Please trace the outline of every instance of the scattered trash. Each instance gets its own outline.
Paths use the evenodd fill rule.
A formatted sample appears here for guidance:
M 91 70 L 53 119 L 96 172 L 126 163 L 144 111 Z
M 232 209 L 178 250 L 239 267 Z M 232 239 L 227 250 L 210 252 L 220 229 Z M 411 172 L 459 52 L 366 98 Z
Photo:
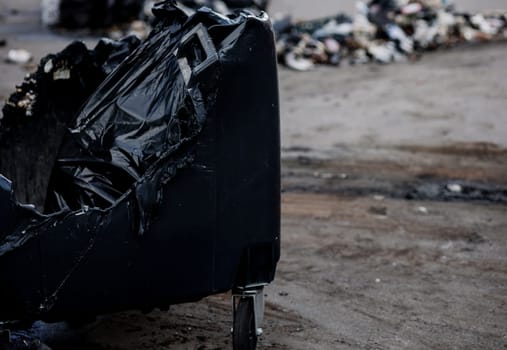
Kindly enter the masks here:
M 459 184 L 450 184 L 448 185 L 447 186 L 447 190 L 448 190 L 453 193 L 462 193 L 463 191 L 463 187 Z
M 352 64 L 361 64 L 369 62 L 385 63 L 415 59 L 423 52 L 445 46 L 451 46 L 464 41 L 484 41 L 505 39 L 507 32 L 507 12 L 494 12 L 486 14 L 474 14 L 458 12 L 448 1 L 417 0 L 412 2 L 389 0 L 373 0 L 367 3 L 359 1 L 357 7 L 357 12 L 354 18 L 343 14 L 310 21 L 294 21 L 288 16 L 278 18 L 274 25 L 277 36 L 277 49 L 279 61 L 294 70 L 304 71 L 313 69 L 317 63 L 338 66 L 345 58 Z
M 325 180 L 329 180 L 334 178 L 335 176 L 331 173 L 327 173 L 315 172 L 314 175 L 315 177 L 320 178 Z
M 385 200 L 385 196 L 381 195 L 375 195 L 373 196 L 374 200 L 378 201 L 382 201 Z
M 507 187 L 498 185 L 490 185 L 483 183 L 478 183 L 462 181 L 459 185 L 451 186 L 449 188 L 449 183 L 441 182 L 426 182 L 410 185 L 404 194 L 404 198 L 415 200 L 429 200 L 452 201 L 477 201 L 497 203 L 507 203 Z
M 25 64 L 31 61 L 33 57 L 32 58 L 32 54 L 28 51 L 24 49 L 12 49 L 8 51 L 8 53 L 6 61 L 10 63 L 23 64 Z
M 377 278 L 375 281 L 375 283 L 378 283 L 376 284 L 381 283 L 381 279 Z
M 417 208 L 417 211 L 422 214 L 428 214 L 429 212 L 429 210 L 425 207 L 421 206 Z

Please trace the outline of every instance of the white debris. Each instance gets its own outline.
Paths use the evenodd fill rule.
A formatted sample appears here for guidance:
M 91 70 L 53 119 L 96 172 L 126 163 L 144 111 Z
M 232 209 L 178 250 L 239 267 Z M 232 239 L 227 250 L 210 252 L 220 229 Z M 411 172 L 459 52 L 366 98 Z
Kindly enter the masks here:
M 417 208 L 417 211 L 420 213 L 424 214 L 428 214 L 429 212 L 429 211 L 426 207 L 422 206 L 421 206 Z
M 327 38 L 332 37 L 335 35 L 350 35 L 353 31 L 353 23 L 339 23 L 335 20 L 331 20 L 325 25 L 321 28 L 316 31 L 313 35 L 316 38 Z
M 7 61 L 10 62 L 20 64 L 25 64 L 31 61 L 32 57 L 32 54 L 28 51 L 24 49 L 12 49 L 8 51 Z
M 64 68 L 60 68 L 62 69 L 57 69 L 53 74 L 53 80 L 66 80 L 70 79 L 71 75 L 70 69 Z
M 48 60 L 44 66 L 44 72 L 47 74 L 48 73 L 54 68 L 52 60 Z
M 447 187 L 448 190 L 453 193 L 462 193 L 463 189 L 461 185 L 457 184 L 448 184 Z
M 377 45 L 372 45 L 367 48 L 368 53 L 378 62 L 381 63 L 389 63 L 394 61 L 394 57 L 392 48 L 385 44 L 375 44 Z
M 307 71 L 315 68 L 315 66 L 312 60 L 300 57 L 296 57 L 298 56 L 293 52 L 290 52 L 285 55 L 285 61 L 288 67 L 289 67 L 297 71 Z
M 327 180 L 333 179 L 334 177 L 335 176 L 331 173 L 323 173 L 316 171 L 318 172 L 314 172 L 313 175 L 315 177 Z
M 401 8 L 401 13 L 405 15 L 410 15 L 415 14 L 419 12 L 423 9 L 422 5 L 419 3 L 411 3 Z

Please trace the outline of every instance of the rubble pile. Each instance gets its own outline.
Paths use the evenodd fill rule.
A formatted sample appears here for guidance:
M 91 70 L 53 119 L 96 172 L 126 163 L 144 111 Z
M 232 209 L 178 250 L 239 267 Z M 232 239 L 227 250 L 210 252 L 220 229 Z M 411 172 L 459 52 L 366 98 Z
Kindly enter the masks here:
M 303 71 L 310 70 L 317 64 L 326 64 L 338 66 L 342 61 L 347 60 L 352 64 L 372 62 L 387 63 L 412 59 L 416 58 L 421 52 L 454 45 L 461 42 L 469 42 L 488 41 L 507 38 L 507 12 L 493 12 L 486 14 L 474 14 L 459 12 L 447 0 L 374 0 L 368 3 L 358 2 L 355 18 L 342 14 L 317 20 L 296 22 L 287 17 L 275 21 L 274 25 L 277 36 L 277 49 L 279 61 L 292 69 Z

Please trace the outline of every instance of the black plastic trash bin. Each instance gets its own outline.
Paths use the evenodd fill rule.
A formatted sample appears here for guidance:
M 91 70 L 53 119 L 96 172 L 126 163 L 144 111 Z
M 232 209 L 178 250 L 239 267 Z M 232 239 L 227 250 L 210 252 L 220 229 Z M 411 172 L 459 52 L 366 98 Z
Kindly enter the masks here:
M 276 60 L 273 34 L 268 18 L 244 13 L 225 17 L 204 9 L 188 18 L 169 0 L 154 9 L 161 21 L 152 35 L 111 73 L 83 107 L 66 134 L 51 176 L 44 215 L 31 205 L 23 205 L 15 200 L 14 182 L 0 176 L 0 320 L 73 320 L 121 310 L 163 308 L 172 304 L 196 301 L 206 296 L 234 290 L 234 346 L 238 349 L 254 349 L 262 318 L 263 304 L 262 288 L 273 280 L 280 253 L 280 138 Z M 168 139 L 173 140 L 176 136 L 188 135 L 167 146 Z

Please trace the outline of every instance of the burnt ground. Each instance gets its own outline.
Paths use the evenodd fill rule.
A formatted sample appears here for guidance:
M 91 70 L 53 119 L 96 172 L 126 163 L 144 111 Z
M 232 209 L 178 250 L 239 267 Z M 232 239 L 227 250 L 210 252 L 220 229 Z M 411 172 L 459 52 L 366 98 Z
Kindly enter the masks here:
M 265 332 L 259 343 L 259 349 L 507 349 L 507 83 L 505 79 L 507 46 L 503 43 L 465 47 L 431 53 L 418 62 L 381 66 L 322 68 L 303 74 L 281 69 L 283 188 L 282 222 L 283 250 L 276 281 L 266 290 L 267 310 Z M 79 342 L 84 349 L 230 349 L 230 297 L 221 294 L 194 304 L 173 306 L 168 312 L 156 311 L 146 314 L 130 312 L 106 316 L 80 332 Z M 5 57 L 7 49 L 18 46 L 30 49 L 36 57 L 63 47 L 71 38 L 42 31 L 34 22 L 38 11 L 32 9 L 33 1 L 7 2 L 0 7 L 29 6 L 14 18 L 3 19 L 0 34 L 8 39 L 8 46 L 0 49 L 0 56 Z M 5 97 L 32 67 L 9 65 L 1 61 L 0 95 Z M 305 1 L 293 1 L 298 6 L 307 6 Z

